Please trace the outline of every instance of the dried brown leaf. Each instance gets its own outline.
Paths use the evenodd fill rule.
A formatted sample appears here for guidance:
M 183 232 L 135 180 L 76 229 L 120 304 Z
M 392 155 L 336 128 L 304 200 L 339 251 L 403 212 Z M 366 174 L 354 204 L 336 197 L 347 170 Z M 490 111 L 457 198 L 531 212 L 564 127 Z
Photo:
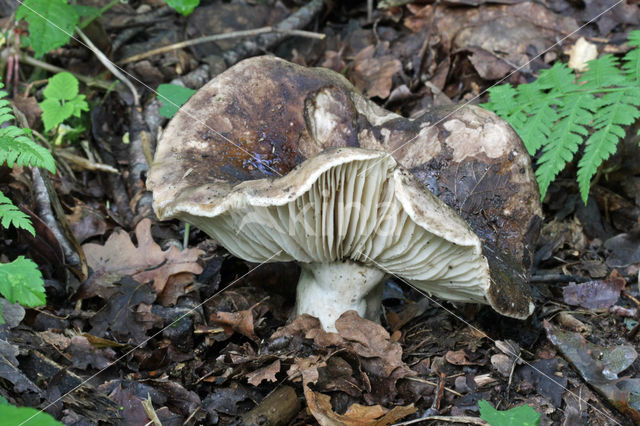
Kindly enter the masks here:
M 129 275 L 142 284 L 153 280 L 153 288 L 157 293 L 162 292 L 170 276 L 180 273 L 188 272 L 196 274 L 202 273 L 202 267 L 196 262 L 203 251 L 193 248 L 180 251 L 175 246 L 163 251 L 159 245 L 154 242 L 151 233 L 151 220 L 143 219 L 136 227 L 135 231 L 138 244 L 136 248 L 127 232 L 121 230 L 115 231 L 108 239 L 103 246 L 91 243 L 83 245 L 88 264 L 93 269 L 94 273 L 90 280 L 92 284 L 81 291 L 82 297 L 90 297 L 94 295 L 109 296 L 108 292 L 104 292 L 104 288 L 109 288 L 111 284 L 123 277 Z
M 272 363 L 255 371 L 251 372 L 248 376 L 248 383 L 254 386 L 258 386 L 262 381 L 266 380 L 272 382 L 276 382 L 277 380 L 276 375 L 280 372 L 281 366 L 280 360 L 277 360 Z

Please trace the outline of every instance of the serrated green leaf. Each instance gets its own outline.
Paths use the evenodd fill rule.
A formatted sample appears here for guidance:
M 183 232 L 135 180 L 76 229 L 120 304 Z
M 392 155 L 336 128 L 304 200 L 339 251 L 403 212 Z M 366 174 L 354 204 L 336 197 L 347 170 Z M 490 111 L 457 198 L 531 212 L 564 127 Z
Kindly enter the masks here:
M 542 90 L 549 90 L 553 92 L 564 93 L 569 86 L 574 85 L 575 76 L 572 70 L 563 63 L 557 61 L 551 68 L 541 71 L 538 79 L 533 84 L 537 85 Z
M 582 199 L 586 204 L 590 187 L 591 180 L 602 163 L 615 153 L 619 142 L 626 135 L 623 127 L 631 124 L 640 116 L 640 112 L 637 107 L 640 103 L 640 88 L 636 88 L 607 93 L 599 101 L 600 107 L 592 126 L 595 130 L 591 136 L 587 139 L 583 156 L 578 165 L 577 178 Z
M 200 0 L 165 0 L 166 3 L 171 7 L 181 14 L 187 16 L 192 13 L 195 8 L 199 5 Z
M 85 95 L 78 95 L 79 87 L 79 83 L 75 76 L 67 72 L 62 72 L 50 78 L 47 87 L 43 90 L 44 100 L 39 104 L 43 112 L 42 118 L 45 129 L 47 132 L 59 125 L 72 116 L 80 116 L 82 111 L 88 111 L 88 105 L 85 100 Z
M 625 70 L 625 74 L 628 80 L 633 84 L 640 85 L 640 47 L 640 31 L 636 30 L 630 33 L 628 44 L 636 47 L 628 52 L 623 59 L 623 69 Z
M 172 84 L 162 84 L 158 86 L 158 97 L 161 101 L 162 105 L 159 111 L 160 115 L 167 118 L 172 118 L 183 104 L 187 102 L 190 97 L 195 93 L 195 90 Z
M 579 80 L 582 84 L 582 89 L 599 90 L 609 87 L 626 84 L 626 80 L 619 68 L 617 59 L 612 55 L 605 55 L 601 57 L 588 62 L 588 69 Z
M 80 117 L 82 112 L 89 111 L 89 107 L 85 99 L 85 95 L 79 95 L 75 98 L 68 102 L 72 107 L 72 115 L 76 117 Z
M 0 417 L 4 425 L 20 425 L 25 424 L 29 426 L 63 426 L 63 424 L 54 419 L 51 415 L 40 410 L 30 407 L 18 407 L 7 404 L 0 404 Z
M 79 16 L 84 18 L 93 19 L 101 15 L 101 10 L 98 8 L 84 5 L 72 4 L 71 6 L 76 12 Z
M 43 91 L 43 95 L 48 99 L 53 99 L 66 101 L 74 99 L 78 95 L 79 89 L 79 83 L 75 76 L 68 72 L 61 72 L 50 78 L 47 85 Z
M 540 416 L 533 408 L 528 405 L 523 405 L 507 410 L 499 411 L 494 408 L 485 400 L 480 400 L 478 404 L 480 411 L 480 417 L 492 426 L 538 426 L 540 421 Z
M 29 34 L 28 39 L 30 44 L 34 50 L 35 56 L 39 57 L 52 50 L 68 43 L 75 30 L 78 20 L 78 15 L 74 9 L 68 5 L 66 0 L 24 0 L 22 4 L 18 9 L 16 13 L 16 19 L 20 19 L 24 18 L 29 24 Z
M 66 110 L 60 103 L 60 101 L 53 99 L 46 99 L 39 103 L 42 110 L 42 118 L 45 130 L 47 132 L 54 128 L 72 115 L 73 109 L 68 103 Z
M 12 303 L 18 303 L 24 306 L 31 307 L 41 306 L 45 304 L 46 298 L 42 276 L 34 262 L 19 255 L 17 259 L 10 263 L 0 264 L 0 294 Z
M 632 31 L 629 36 L 629 44 L 635 48 L 626 54 L 621 65 L 613 55 L 606 55 L 589 62 L 589 67 L 576 84 L 573 72 L 563 64 L 557 63 L 548 70 L 541 71 L 539 78 L 531 83 L 521 85 L 514 89 L 510 87 L 490 90 L 490 100 L 485 105 L 510 123 L 521 137 L 532 156 L 540 147 L 543 153 L 538 160 L 536 174 L 542 198 L 561 170 L 571 161 L 581 145 L 585 146 L 583 155 L 578 164 L 577 179 L 582 199 L 586 202 L 592 178 L 602 163 L 616 151 L 620 139 L 624 137 L 627 127 L 640 117 L 640 31 Z M 501 97 L 506 99 L 507 109 L 498 101 Z
M 13 202 L 0 191 L 0 224 L 5 228 L 12 226 L 25 230 L 35 237 L 35 231 L 28 215 L 22 212 L 18 207 L 13 204 Z
M 13 167 L 15 165 L 26 166 L 30 165 L 45 168 L 55 174 L 55 162 L 50 152 L 46 149 L 38 145 L 26 136 L 28 130 L 19 128 L 13 125 L 0 128 L 0 165 L 6 162 L 9 167 Z M 6 105 L 10 105 L 6 99 L 1 99 L 7 95 L 5 91 L 0 90 L 0 124 L 14 120 L 12 110 Z M 0 82 L 0 89 L 4 86 Z

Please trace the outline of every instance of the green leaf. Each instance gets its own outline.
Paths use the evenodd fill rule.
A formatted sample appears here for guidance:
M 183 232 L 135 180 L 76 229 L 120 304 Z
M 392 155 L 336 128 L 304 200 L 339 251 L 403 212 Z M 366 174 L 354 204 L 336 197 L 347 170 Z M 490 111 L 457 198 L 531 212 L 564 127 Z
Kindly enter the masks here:
M 16 12 L 16 19 L 20 19 L 24 18 L 29 24 L 29 34 L 28 39 L 30 44 L 34 50 L 36 58 L 52 50 L 68 43 L 75 30 L 78 20 L 78 14 L 72 7 L 68 5 L 66 0 L 25 0 Z
M 46 298 L 42 276 L 34 262 L 19 255 L 17 259 L 10 263 L 0 264 L 0 292 L 10 303 L 18 303 L 24 306 L 31 307 L 41 306 L 45 304 Z
M 626 84 L 626 80 L 618 66 L 618 62 L 616 58 L 609 54 L 588 62 L 589 67 L 580 79 L 580 82 L 585 83 L 582 85 L 582 89 L 601 90 L 604 88 Z
M 492 426 L 535 426 L 539 425 L 540 419 L 540 415 L 532 408 L 528 404 L 503 411 L 499 411 L 494 408 L 485 400 L 480 400 L 478 404 L 480 411 L 480 417 Z
M 639 84 L 640 80 L 640 31 L 638 30 L 630 32 L 628 44 L 635 47 L 626 54 L 623 60 L 624 64 L 623 65 L 627 79 L 636 84 Z
M 78 95 L 79 89 L 79 83 L 75 76 L 68 72 L 62 72 L 50 77 L 47 85 L 43 91 L 44 98 L 60 100 L 69 100 L 73 99 Z
M 0 404 L 0 417 L 4 425 L 17 425 L 26 424 L 29 426 L 63 426 L 63 424 L 54 419 L 51 415 L 40 410 L 30 407 L 18 407 L 6 404 Z
M 195 8 L 199 5 L 200 0 L 165 0 L 167 4 L 181 14 L 187 16 L 192 13 Z
M 549 186 L 584 145 L 584 153 L 578 163 L 577 180 L 582 199 L 586 203 L 592 179 L 603 162 L 616 152 L 620 139 L 625 136 L 627 127 L 640 118 L 640 31 L 632 31 L 629 36 L 629 45 L 635 47 L 623 57 L 622 65 L 613 55 L 605 55 L 589 62 L 589 68 L 576 83 L 574 73 L 559 61 L 549 69 L 541 71 L 538 79 L 531 83 L 519 85 L 515 89 L 508 85 L 500 86 L 490 89 L 490 99 L 484 106 L 491 109 L 511 124 L 522 139 L 531 156 L 542 148 L 542 153 L 537 162 L 536 175 L 543 199 Z
M 172 118 L 181 106 L 188 101 L 188 99 L 197 91 L 173 84 L 162 84 L 158 86 L 158 97 L 162 100 L 162 105 L 159 111 L 160 115 L 167 118 Z
M 35 237 L 35 231 L 29 217 L 13 204 L 11 200 L 0 191 L 0 222 L 3 227 L 7 228 L 11 225 L 17 228 L 23 229 L 25 230 Z
M 75 76 L 67 72 L 62 72 L 50 78 L 47 87 L 43 90 L 44 100 L 39 104 L 43 112 L 42 118 L 45 129 L 47 132 L 60 124 L 72 116 L 80 117 L 82 111 L 88 111 L 89 108 L 84 95 L 78 95 L 79 83 Z
M 597 115 L 593 123 L 594 132 L 587 140 L 583 156 L 579 162 L 577 176 L 581 197 L 586 205 L 592 177 L 596 174 L 602 162 L 609 158 L 616 151 L 619 141 L 624 138 L 626 133 L 623 127 L 631 124 L 640 116 L 640 112 L 636 106 L 640 106 L 640 88 L 636 87 L 621 91 L 608 93 L 599 100 L 600 107 Z
M 30 165 L 45 168 L 55 174 L 55 162 L 53 157 L 48 150 L 38 145 L 26 136 L 27 131 L 12 125 L 0 128 L 0 165 L 6 162 L 9 167 L 16 165 L 21 166 L 26 166 Z M 0 124 L 12 121 L 14 119 L 12 110 L 8 101 L 3 98 L 7 96 L 6 91 L 0 90 Z M 0 89 L 4 86 L 0 82 Z
M 76 12 L 80 17 L 91 19 L 95 19 L 101 15 L 101 10 L 98 8 L 84 5 L 72 4 L 71 6 Z

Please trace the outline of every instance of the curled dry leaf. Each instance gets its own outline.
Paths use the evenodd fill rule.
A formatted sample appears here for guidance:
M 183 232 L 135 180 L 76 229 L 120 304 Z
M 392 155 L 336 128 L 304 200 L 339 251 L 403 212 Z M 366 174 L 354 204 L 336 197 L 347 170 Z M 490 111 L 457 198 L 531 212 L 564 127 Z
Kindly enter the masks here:
M 379 405 L 370 406 L 366 406 L 358 404 L 352 404 L 344 414 L 339 414 L 333 411 L 330 400 L 330 396 L 317 392 L 312 391 L 309 386 L 305 385 L 304 392 L 308 407 L 311 413 L 321 426 L 338 426 L 342 425 L 353 426 L 381 426 L 394 424 L 399 420 L 417 411 L 413 404 L 406 406 L 397 406 L 390 410 L 388 410 Z
M 135 232 L 138 244 L 136 248 L 127 232 L 120 230 L 114 232 L 108 239 L 104 245 L 90 243 L 83 245 L 88 264 L 93 270 L 93 274 L 79 292 L 82 299 L 98 295 L 104 298 L 108 298 L 114 293 L 110 286 L 122 277 L 129 275 L 140 283 L 153 281 L 153 289 L 158 293 L 162 292 L 170 276 L 180 273 L 188 272 L 194 274 L 202 273 L 202 267 L 197 263 L 198 257 L 204 252 L 194 248 L 180 251 L 175 247 L 164 250 L 154 242 L 151 233 L 151 220 L 143 219 L 136 227 Z
M 231 335 L 235 331 L 253 340 L 257 339 L 254 330 L 254 325 L 253 309 L 249 308 L 238 312 L 216 312 L 212 313 L 210 319 L 212 322 L 223 326 L 227 335 Z

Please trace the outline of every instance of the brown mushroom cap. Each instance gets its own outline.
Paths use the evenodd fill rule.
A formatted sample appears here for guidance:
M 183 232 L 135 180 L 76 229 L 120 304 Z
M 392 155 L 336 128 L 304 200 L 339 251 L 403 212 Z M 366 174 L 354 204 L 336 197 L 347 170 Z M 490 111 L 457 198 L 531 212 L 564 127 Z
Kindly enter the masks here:
M 192 223 L 204 227 L 183 206 L 196 205 L 212 214 L 240 201 L 229 201 L 228 195 L 255 180 L 266 179 L 267 187 L 303 162 L 330 147 L 359 147 L 388 151 L 424 185 L 467 220 L 482 242 L 482 253 L 487 259 L 491 272 L 491 283 L 484 297 L 501 314 L 524 319 L 533 311 L 527 275 L 531 264 L 531 252 L 541 214 L 539 197 L 529 158 L 520 140 L 506 123 L 493 114 L 475 106 L 465 106 L 454 111 L 436 110 L 415 119 L 407 119 L 384 110 L 360 95 L 346 79 L 330 70 L 306 68 L 272 57 L 260 57 L 243 61 L 217 77 L 197 92 L 172 120 L 159 143 L 148 183 L 154 194 L 154 207 L 160 219 L 190 214 Z

